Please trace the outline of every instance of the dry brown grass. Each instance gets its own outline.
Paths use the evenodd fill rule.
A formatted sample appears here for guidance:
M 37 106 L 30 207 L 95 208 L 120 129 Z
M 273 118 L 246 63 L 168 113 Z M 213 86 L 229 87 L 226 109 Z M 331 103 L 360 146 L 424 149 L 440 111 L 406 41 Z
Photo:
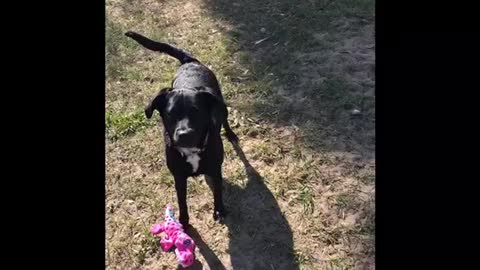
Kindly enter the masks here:
M 375 191 L 375 96 L 373 18 L 370 1 L 336 1 L 319 10 L 327 1 L 289 1 L 163 0 L 107 0 L 107 71 L 106 107 L 107 111 L 106 172 L 106 261 L 108 269 L 172 269 L 177 267 L 174 254 L 161 252 L 155 239 L 148 232 L 149 227 L 160 217 L 166 203 L 177 203 L 173 182 L 164 161 L 161 127 L 141 117 L 143 108 L 153 93 L 168 85 L 178 64 L 174 59 L 147 51 L 123 36 L 123 31 L 134 30 L 156 39 L 173 43 L 191 52 L 214 70 L 218 77 L 230 107 L 230 121 L 241 141 L 239 149 L 225 141 L 226 156 L 223 168 L 225 180 L 225 204 L 230 213 L 224 225 L 216 224 L 212 218 L 213 198 L 204 177 L 189 180 L 188 203 L 191 223 L 195 229 L 191 232 L 199 245 L 195 269 L 374 269 Z M 360 116 L 351 116 L 353 108 L 362 111 Z M 257 45 L 253 44 L 266 36 L 270 38 Z

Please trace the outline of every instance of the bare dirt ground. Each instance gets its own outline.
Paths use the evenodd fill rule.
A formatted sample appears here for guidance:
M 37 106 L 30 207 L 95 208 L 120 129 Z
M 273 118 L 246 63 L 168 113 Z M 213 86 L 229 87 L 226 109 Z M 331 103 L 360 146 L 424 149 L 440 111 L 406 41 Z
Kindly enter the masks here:
M 144 49 L 122 35 L 125 31 L 133 30 L 188 50 L 214 70 L 218 77 L 229 107 L 231 125 L 240 138 L 240 147 L 234 147 L 225 140 L 226 154 L 223 170 L 225 179 L 224 200 L 230 214 L 223 225 L 215 223 L 212 218 L 213 196 L 203 177 L 189 180 L 188 201 L 192 234 L 198 245 L 197 262 L 192 269 L 375 269 L 375 74 L 374 1 L 256 0 L 107 0 L 106 43 L 106 159 L 106 269 L 177 269 L 175 254 L 161 252 L 157 241 L 149 232 L 150 226 L 161 218 L 166 203 L 177 204 L 174 185 L 165 163 L 161 127 L 156 121 L 146 121 L 142 110 L 153 94 L 162 87 L 168 86 L 178 64 L 176 60 Z

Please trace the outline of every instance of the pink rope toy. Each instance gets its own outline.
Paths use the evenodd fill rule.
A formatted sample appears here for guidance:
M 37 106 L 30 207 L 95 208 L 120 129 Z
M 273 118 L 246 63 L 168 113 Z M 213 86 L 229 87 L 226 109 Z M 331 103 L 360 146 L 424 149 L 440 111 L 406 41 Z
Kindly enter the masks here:
M 165 222 L 162 224 L 154 224 L 150 230 L 152 234 L 157 235 L 161 234 L 163 231 L 166 235 L 160 240 L 161 249 L 165 252 L 170 251 L 173 246 L 176 246 L 175 252 L 177 259 L 178 263 L 185 268 L 190 266 L 193 264 L 195 257 L 195 244 L 192 238 L 184 232 L 182 224 L 178 222 L 173 213 L 173 209 L 169 203 L 166 208 L 165 217 Z

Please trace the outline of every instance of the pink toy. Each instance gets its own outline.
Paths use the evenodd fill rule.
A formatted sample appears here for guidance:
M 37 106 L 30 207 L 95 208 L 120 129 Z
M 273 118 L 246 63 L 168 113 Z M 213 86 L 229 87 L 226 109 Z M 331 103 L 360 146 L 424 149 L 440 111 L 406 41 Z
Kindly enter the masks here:
M 188 267 L 192 265 L 194 261 L 195 248 L 195 244 L 192 238 L 185 233 L 182 224 L 178 222 L 173 213 L 173 209 L 171 205 L 167 205 L 165 215 L 165 222 L 162 224 L 154 224 L 150 230 L 152 234 L 157 235 L 163 232 L 166 234 L 160 241 L 161 248 L 165 252 L 170 251 L 173 246 L 176 246 L 175 252 L 177 257 L 178 263 L 182 265 L 184 268 Z

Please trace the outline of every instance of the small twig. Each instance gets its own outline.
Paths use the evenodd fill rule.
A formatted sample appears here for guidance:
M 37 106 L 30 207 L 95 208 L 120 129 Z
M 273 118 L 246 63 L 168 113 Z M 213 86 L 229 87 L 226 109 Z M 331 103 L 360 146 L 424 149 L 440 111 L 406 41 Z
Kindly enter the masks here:
M 254 45 L 257 45 L 261 43 L 270 38 L 271 37 L 268 37 L 261 39 L 255 42 Z

